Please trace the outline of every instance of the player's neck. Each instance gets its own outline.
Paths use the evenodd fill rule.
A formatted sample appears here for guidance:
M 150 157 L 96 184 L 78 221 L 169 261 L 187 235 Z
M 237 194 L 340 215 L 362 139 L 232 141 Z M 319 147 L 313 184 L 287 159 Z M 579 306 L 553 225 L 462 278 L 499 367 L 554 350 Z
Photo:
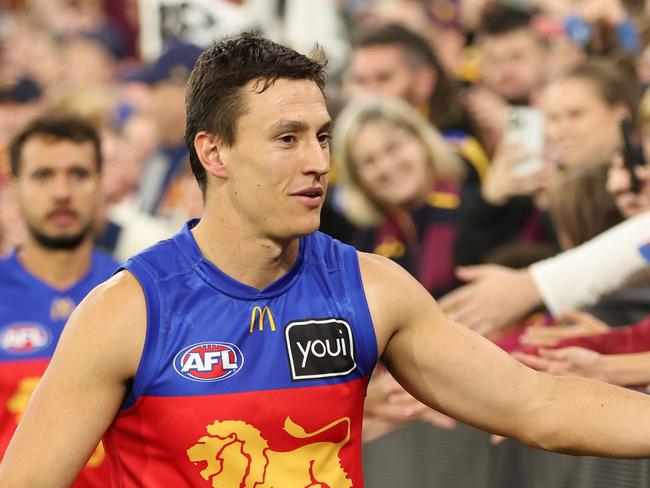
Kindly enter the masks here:
M 289 271 L 297 259 L 299 248 L 299 239 L 291 239 L 284 241 L 275 240 L 260 236 L 248 231 L 241 225 L 219 217 L 214 218 L 205 211 L 200 223 L 192 230 L 195 239 L 204 257 L 226 274 L 239 282 L 261 290 L 269 285 Z
M 54 250 L 46 248 L 41 245 L 32 238 L 29 238 L 27 243 L 18 250 L 18 258 L 25 269 L 31 274 L 50 286 L 59 289 L 65 289 L 73 285 L 87 273 L 91 265 L 92 238 L 87 239 L 76 248 L 71 250 Z

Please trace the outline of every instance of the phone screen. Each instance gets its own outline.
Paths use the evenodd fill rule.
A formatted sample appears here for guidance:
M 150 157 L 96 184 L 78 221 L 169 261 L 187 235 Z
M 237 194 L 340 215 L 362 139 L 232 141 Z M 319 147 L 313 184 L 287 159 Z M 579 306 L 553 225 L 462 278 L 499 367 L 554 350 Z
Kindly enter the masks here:
M 522 147 L 530 156 L 517 164 L 515 170 L 518 174 L 523 175 L 532 173 L 542 168 L 544 163 L 542 156 L 544 148 L 545 135 L 544 134 L 544 118 L 542 113 L 538 109 L 531 107 L 510 107 L 508 126 L 506 132 L 506 138 L 509 142 L 513 142 Z

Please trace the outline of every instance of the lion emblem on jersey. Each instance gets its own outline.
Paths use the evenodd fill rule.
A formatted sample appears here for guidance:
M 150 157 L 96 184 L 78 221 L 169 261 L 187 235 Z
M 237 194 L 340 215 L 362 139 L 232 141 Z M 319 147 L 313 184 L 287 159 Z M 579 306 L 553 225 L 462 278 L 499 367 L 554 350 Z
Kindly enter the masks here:
M 308 439 L 320 434 L 342 423 L 347 423 L 347 432 L 343 440 L 337 443 L 331 442 L 315 442 L 304 445 L 292 451 L 272 451 L 258 429 L 242 421 L 237 420 L 217 421 L 206 427 L 209 436 L 202 437 L 194 446 L 187 450 L 188 458 L 196 465 L 206 463 L 200 474 L 206 480 L 210 481 L 214 488 L 352 488 L 352 482 L 340 463 L 339 451 L 350 440 L 350 419 L 347 417 L 339 419 L 314 432 L 308 433 L 300 426 L 287 417 L 284 424 L 284 430 L 296 439 Z

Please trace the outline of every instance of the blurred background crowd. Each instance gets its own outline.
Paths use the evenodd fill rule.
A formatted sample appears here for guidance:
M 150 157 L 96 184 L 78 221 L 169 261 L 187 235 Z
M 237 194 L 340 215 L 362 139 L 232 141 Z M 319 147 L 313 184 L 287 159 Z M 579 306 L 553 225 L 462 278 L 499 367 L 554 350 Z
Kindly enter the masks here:
M 319 43 L 329 57 L 328 101 L 334 121 L 330 191 L 323 213 L 322 230 L 360 249 L 392 258 L 419 279 L 451 317 L 491 339 L 531 367 L 557 374 L 576 374 L 643 390 L 650 382 L 650 274 L 645 257 L 650 236 L 650 171 L 643 165 L 650 152 L 650 44 L 650 1 L 632 0 L 0 0 L 0 255 L 20 245 L 27 236 L 12 182 L 9 148 L 12 137 L 34 117 L 51 112 L 76 113 L 93 122 L 100 134 L 103 156 L 101 208 L 95 224 L 96 246 L 120 261 L 177 231 L 186 219 L 201 216 L 201 194 L 191 173 L 184 141 L 184 88 L 197 56 L 210 40 L 235 31 L 252 29 L 305 53 Z M 494 471 L 504 459 L 532 460 L 511 447 L 477 446 L 475 434 L 457 429 L 448 433 L 419 429 L 402 438 L 384 437 L 368 455 L 370 486 L 501 486 L 496 480 L 515 476 L 511 470 Z M 454 427 L 451 421 L 424 408 L 397 387 L 386 372 L 377 371 L 366 413 L 369 440 L 416 419 L 445 428 Z M 397 445 L 401 453 L 421 452 L 436 443 L 447 446 L 437 457 L 435 477 L 426 462 L 410 453 L 408 469 L 429 474 L 390 482 L 390 476 L 407 474 L 392 465 Z M 564 467 L 555 484 L 542 476 L 539 486 L 563 486 L 600 485 L 575 467 L 555 456 L 553 462 Z M 650 482 L 648 464 L 608 464 L 608 471 L 624 470 L 631 483 Z M 526 483 L 510 486 L 536 486 L 529 471 Z M 467 478 L 470 464 L 481 480 Z M 629 486 L 609 480 L 601 486 Z

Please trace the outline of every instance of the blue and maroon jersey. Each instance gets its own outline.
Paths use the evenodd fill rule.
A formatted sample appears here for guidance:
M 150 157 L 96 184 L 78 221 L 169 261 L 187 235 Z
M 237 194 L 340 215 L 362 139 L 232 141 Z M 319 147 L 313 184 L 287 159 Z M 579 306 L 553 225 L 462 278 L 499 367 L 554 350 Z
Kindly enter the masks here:
M 136 276 L 145 292 L 148 319 L 146 340 L 139 368 L 120 412 L 104 439 L 113 470 L 113 487 L 299 487 L 362 488 L 361 429 L 366 384 L 377 360 L 377 343 L 362 284 L 356 250 L 320 233 L 301 238 L 298 257 L 291 271 L 261 291 L 231 279 L 203 257 L 191 233 L 193 220 L 174 238 L 162 242 L 127 261 L 125 268 Z
M 110 277 L 119 265 L 112 258 L 97 252 L 92 253 L 92 264 L 87 274 L 71 287 L 61 290 L 47 285 L 31 274 L 22 265 L 14 251 L 0 261 L 0 458 L 2 457 L 24 411 L 30 396 L 52 357 L 66 321 L 78 303 L 97 285 Z M 103 447 L 100 443 L 73 486 L 77 488 L 106 486 L 110 470 L 107 462 L 103 462 L 105 456 Z

